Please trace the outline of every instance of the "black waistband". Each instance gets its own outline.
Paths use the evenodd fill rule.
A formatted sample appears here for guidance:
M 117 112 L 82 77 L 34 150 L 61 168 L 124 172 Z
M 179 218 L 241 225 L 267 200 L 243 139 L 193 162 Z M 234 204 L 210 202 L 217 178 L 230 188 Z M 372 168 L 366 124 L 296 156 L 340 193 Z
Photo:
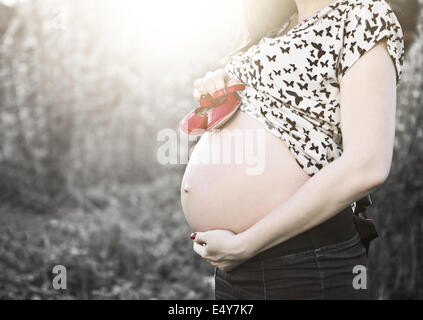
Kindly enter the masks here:
M 349 240 L 357 234 L 357 232 L 353 220 L 353 212 L 350 205 L 331 218 L 315 227 L 296 236 L 284 242 L 258 254 L 253 258 L 269 258 L 309 250 L 313 250 L 325 246 Z

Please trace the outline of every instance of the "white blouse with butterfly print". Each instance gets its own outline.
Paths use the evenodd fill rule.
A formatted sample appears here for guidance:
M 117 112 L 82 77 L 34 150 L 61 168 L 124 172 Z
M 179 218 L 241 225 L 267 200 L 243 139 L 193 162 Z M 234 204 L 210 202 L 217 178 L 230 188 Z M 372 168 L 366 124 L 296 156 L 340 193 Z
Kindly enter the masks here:
M 247 51 L 232 55 L 225 67 L 225 71 L 231 78 L 235 78 L 246 84 L 246 89 L 238 93 L 242 102 L 239 109 L 261 122 L 265 128 L 284 141 L 299 165 L 311 177 L 326 165 L 339 157 L 342 153 L 342 135 L 340 125 L 340 81 L 346 72 L 364 53 L 368 51 L 380 40 L 386 37 L 388 51 L 395 65 L 397 74 L 397 85 L 401 77 L 404 58 L 404 49 L 403 32 L 398 20 L 391 7 L 383 0 L 335 0 L 312 16 L 302 21 L 284 33 L 293 17 L 283 25 L 279 33 L 273 37 L 263 37 L 257 44 L 250 47 Z

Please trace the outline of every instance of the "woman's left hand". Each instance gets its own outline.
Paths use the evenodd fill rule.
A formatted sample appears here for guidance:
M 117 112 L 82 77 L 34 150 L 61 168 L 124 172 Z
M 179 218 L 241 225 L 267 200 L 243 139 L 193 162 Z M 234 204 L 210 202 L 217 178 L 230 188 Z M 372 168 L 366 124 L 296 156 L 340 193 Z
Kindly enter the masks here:
M 227 230 L 210 230 L 212 231 L 200 232 L 196 232 L 193 241 L 193 248 L 196 253 L 216 267 L 224 271 L 228 271 L 240 264 L 245 260 L 249 258 L 249 255 L 244 244 L 241 240 L 239 236 L 232 232 Z

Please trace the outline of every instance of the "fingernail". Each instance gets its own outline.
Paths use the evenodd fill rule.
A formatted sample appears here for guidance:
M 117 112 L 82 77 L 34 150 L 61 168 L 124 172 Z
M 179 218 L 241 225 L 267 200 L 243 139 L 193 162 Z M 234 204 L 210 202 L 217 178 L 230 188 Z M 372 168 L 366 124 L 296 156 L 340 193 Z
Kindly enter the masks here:
M 190 237 L 191 240 L 194 240 L 197 234 L 196 232 L 195 232 L 191 234 Z

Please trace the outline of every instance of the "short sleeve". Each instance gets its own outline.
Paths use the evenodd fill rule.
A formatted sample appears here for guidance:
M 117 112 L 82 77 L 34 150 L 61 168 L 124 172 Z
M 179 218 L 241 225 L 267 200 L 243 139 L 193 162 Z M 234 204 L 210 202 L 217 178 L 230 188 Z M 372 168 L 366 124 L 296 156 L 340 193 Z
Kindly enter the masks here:
M 351 66 L 363 55 L 376 45 L 376 43 L 386 37 L 387 50 L 393 61 L 396 69 L 396 75 L 397 85 L 401 78 L 404 59 L 404 41 L 402 28 L 395 14 L 390 6 L 383 0 L 362 0 L 353 2 L 352 7 L 346 14 L 343 37 L 343 43 L 340 54 L 337 72 L 339 82 Z

